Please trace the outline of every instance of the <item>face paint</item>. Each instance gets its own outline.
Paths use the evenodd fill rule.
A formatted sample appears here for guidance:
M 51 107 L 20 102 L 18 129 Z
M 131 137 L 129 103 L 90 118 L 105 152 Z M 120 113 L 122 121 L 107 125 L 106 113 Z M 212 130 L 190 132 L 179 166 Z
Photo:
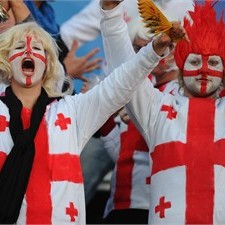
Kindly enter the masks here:
M 195 96 L 203 97 L 204 96 L 208 96 L 217 91 L 221 84 L 223 77 L 223 63 L 221 57 L 217 56 L 207 56 L 196 54 L 192 54 L 191 52 L 187 58 L 184 65 L 183 76 L 183 78 L 185 86 L 189 93 Z
M 36 38 L 29 36 L 28 36 L 23 39 L 25 40 L 20 40 L 16 42 L 13 48 L 9 53 L 9 62 L 10 62 L 13 74 L 13 79 L 18 83 L 21 85 L 30 86 L 34 85 L 42 81 L 43 76 L 46 66 L 46 58 L 44 48 L 41 42 L 36 39 Z

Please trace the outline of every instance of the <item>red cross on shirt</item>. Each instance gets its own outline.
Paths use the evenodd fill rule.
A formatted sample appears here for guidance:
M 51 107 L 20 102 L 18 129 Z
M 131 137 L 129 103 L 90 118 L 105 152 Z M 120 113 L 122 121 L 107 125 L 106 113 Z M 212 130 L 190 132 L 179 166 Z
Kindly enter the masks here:
M 155 207 L 155 213 L 158 213 L 159 211 L 159 217 L 161 218 L 165 218 L 165 209 L 171 208 L 171 203 L 169 202 L 165 202 L 165 196 L 162 196 L 161 198 L 160 196 L 159 203 L 160 204 Z
M 6 127 L 9 127 L 9 122 L 7 121 L 5 116 L 1 115 L 0 116 L 0 132 L 4 132 L 6 129 Z
M 58 119 L 55 121 L 55 126 L 59 126 L 61 130 L 65 130 L 68 129 L 67 125 L 70 124 L 71 124 L 71 119 L 69 118 L 65 118 L 65 117 L 62 113 L 58 113 L 60 114 L 57 114 Z
M 161 144 L 155 147 L 155 151 L 151 154 L 153 161 L 152 175 L 153 175 L 160 171 L 184 165 L 186 166 L 186 224 L 194 224 L 198 223 L 203 224 L 213 224 L 214 189 L 214 165 L 221 165 L 225 168 L 225 141 L 224 139 L 214 142 L 215 116 L 215 99 L 203 99 L 193 98 L 189 100 L 189 107 L 187 123 L 187 132 L 186 143 L 184 143 L 177 141 Z
M 74 222 L 75 222 L 75 217 L 78 216 L 78 210 L 75 208 L 73 203 L 71 201 L 69 207 L 66 208 L 66 214 L 70 216 L 71 220 L 69 221 Z
M 4 115 L 0 115 L 0 132 L 5 132 L 6 128 L 9 127 L 9 122 L 7 121 L 5 116 Z M 7 156 L 5 152 L 0 152 L 0 170 L 1 170 L 3 165 L 5 161 Z
M 162 105 L 161 110 L 162 111 L 168 112 L 167 117 L 167 118 L 171 120 L 176 118 L 177 112 L 175 111 L 174 110 L 172 106 L 166 105 Z

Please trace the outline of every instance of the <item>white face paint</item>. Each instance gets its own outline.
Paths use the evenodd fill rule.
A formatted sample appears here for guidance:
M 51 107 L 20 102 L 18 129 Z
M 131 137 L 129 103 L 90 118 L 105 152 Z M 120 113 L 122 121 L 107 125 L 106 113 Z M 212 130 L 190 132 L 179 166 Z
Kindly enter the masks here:
M 213 55 L 214 56 L 207 56 L 196 54 L 190 53 L 192 54 L 189 54 L 184 64 L 183 74 L 183 78 L 185 87 L 189 94 L 196 97 L 204 97 L 209 96 L 213 94 L 217 91 L 221 84 L 223 77 L 223 63 L 221 58 L 222 57 Z
M 13 75 L 12 79 L 14 79 L 19 85 L 24 86 L 30 87 L 41 83 L 46 66 L 46 57 L 44 49 L 43 44 L 34 37 L 29 36 L 25 36 L 23 40 L 19 40 L 14 44 L 13 48 L 9 53 L 9 60 L 12 69 Z

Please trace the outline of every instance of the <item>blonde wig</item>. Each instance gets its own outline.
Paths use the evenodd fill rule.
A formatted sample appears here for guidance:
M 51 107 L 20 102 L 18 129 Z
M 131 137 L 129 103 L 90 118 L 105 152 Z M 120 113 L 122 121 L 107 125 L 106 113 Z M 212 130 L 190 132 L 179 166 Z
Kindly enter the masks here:
M 46 54 L 47 62 L 46 69 L 43 76 L 43 87 L 46 91 L 50 97 L 61 96 L 71 93 L 72 86 L 66 93 L 62 93 L 61 88 L 59 84 L 66 82 L 71 85 L 72 82 L 64 75 L 64 71 L 58 59 L 58 47 L 56 43 L 52 37 L 43 29 L 35 22 L 27 22 L 29 23 L 24 23 L 16 25 L 6 31 L 0 35 L 0 82 L 6 83 L 10 83 L 10 80 L 13 76 L 10 64 L 8 58 L 10 49 L 13 49 L 14 45 L 17 41 L 23 40 L 27 35 L 32 36 L 39 40 L 43 45 Z

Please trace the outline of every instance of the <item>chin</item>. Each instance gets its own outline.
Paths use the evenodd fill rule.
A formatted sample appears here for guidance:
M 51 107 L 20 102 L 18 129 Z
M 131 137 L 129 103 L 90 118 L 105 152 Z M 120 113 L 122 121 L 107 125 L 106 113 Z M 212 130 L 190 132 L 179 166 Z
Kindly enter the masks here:
M 212 91 L 214 92 L 204 93 L 205 94 L 198 93 L 198 96 L 195 97 L 204 98 L 214 98 L 216 95 L 216 91 Z

